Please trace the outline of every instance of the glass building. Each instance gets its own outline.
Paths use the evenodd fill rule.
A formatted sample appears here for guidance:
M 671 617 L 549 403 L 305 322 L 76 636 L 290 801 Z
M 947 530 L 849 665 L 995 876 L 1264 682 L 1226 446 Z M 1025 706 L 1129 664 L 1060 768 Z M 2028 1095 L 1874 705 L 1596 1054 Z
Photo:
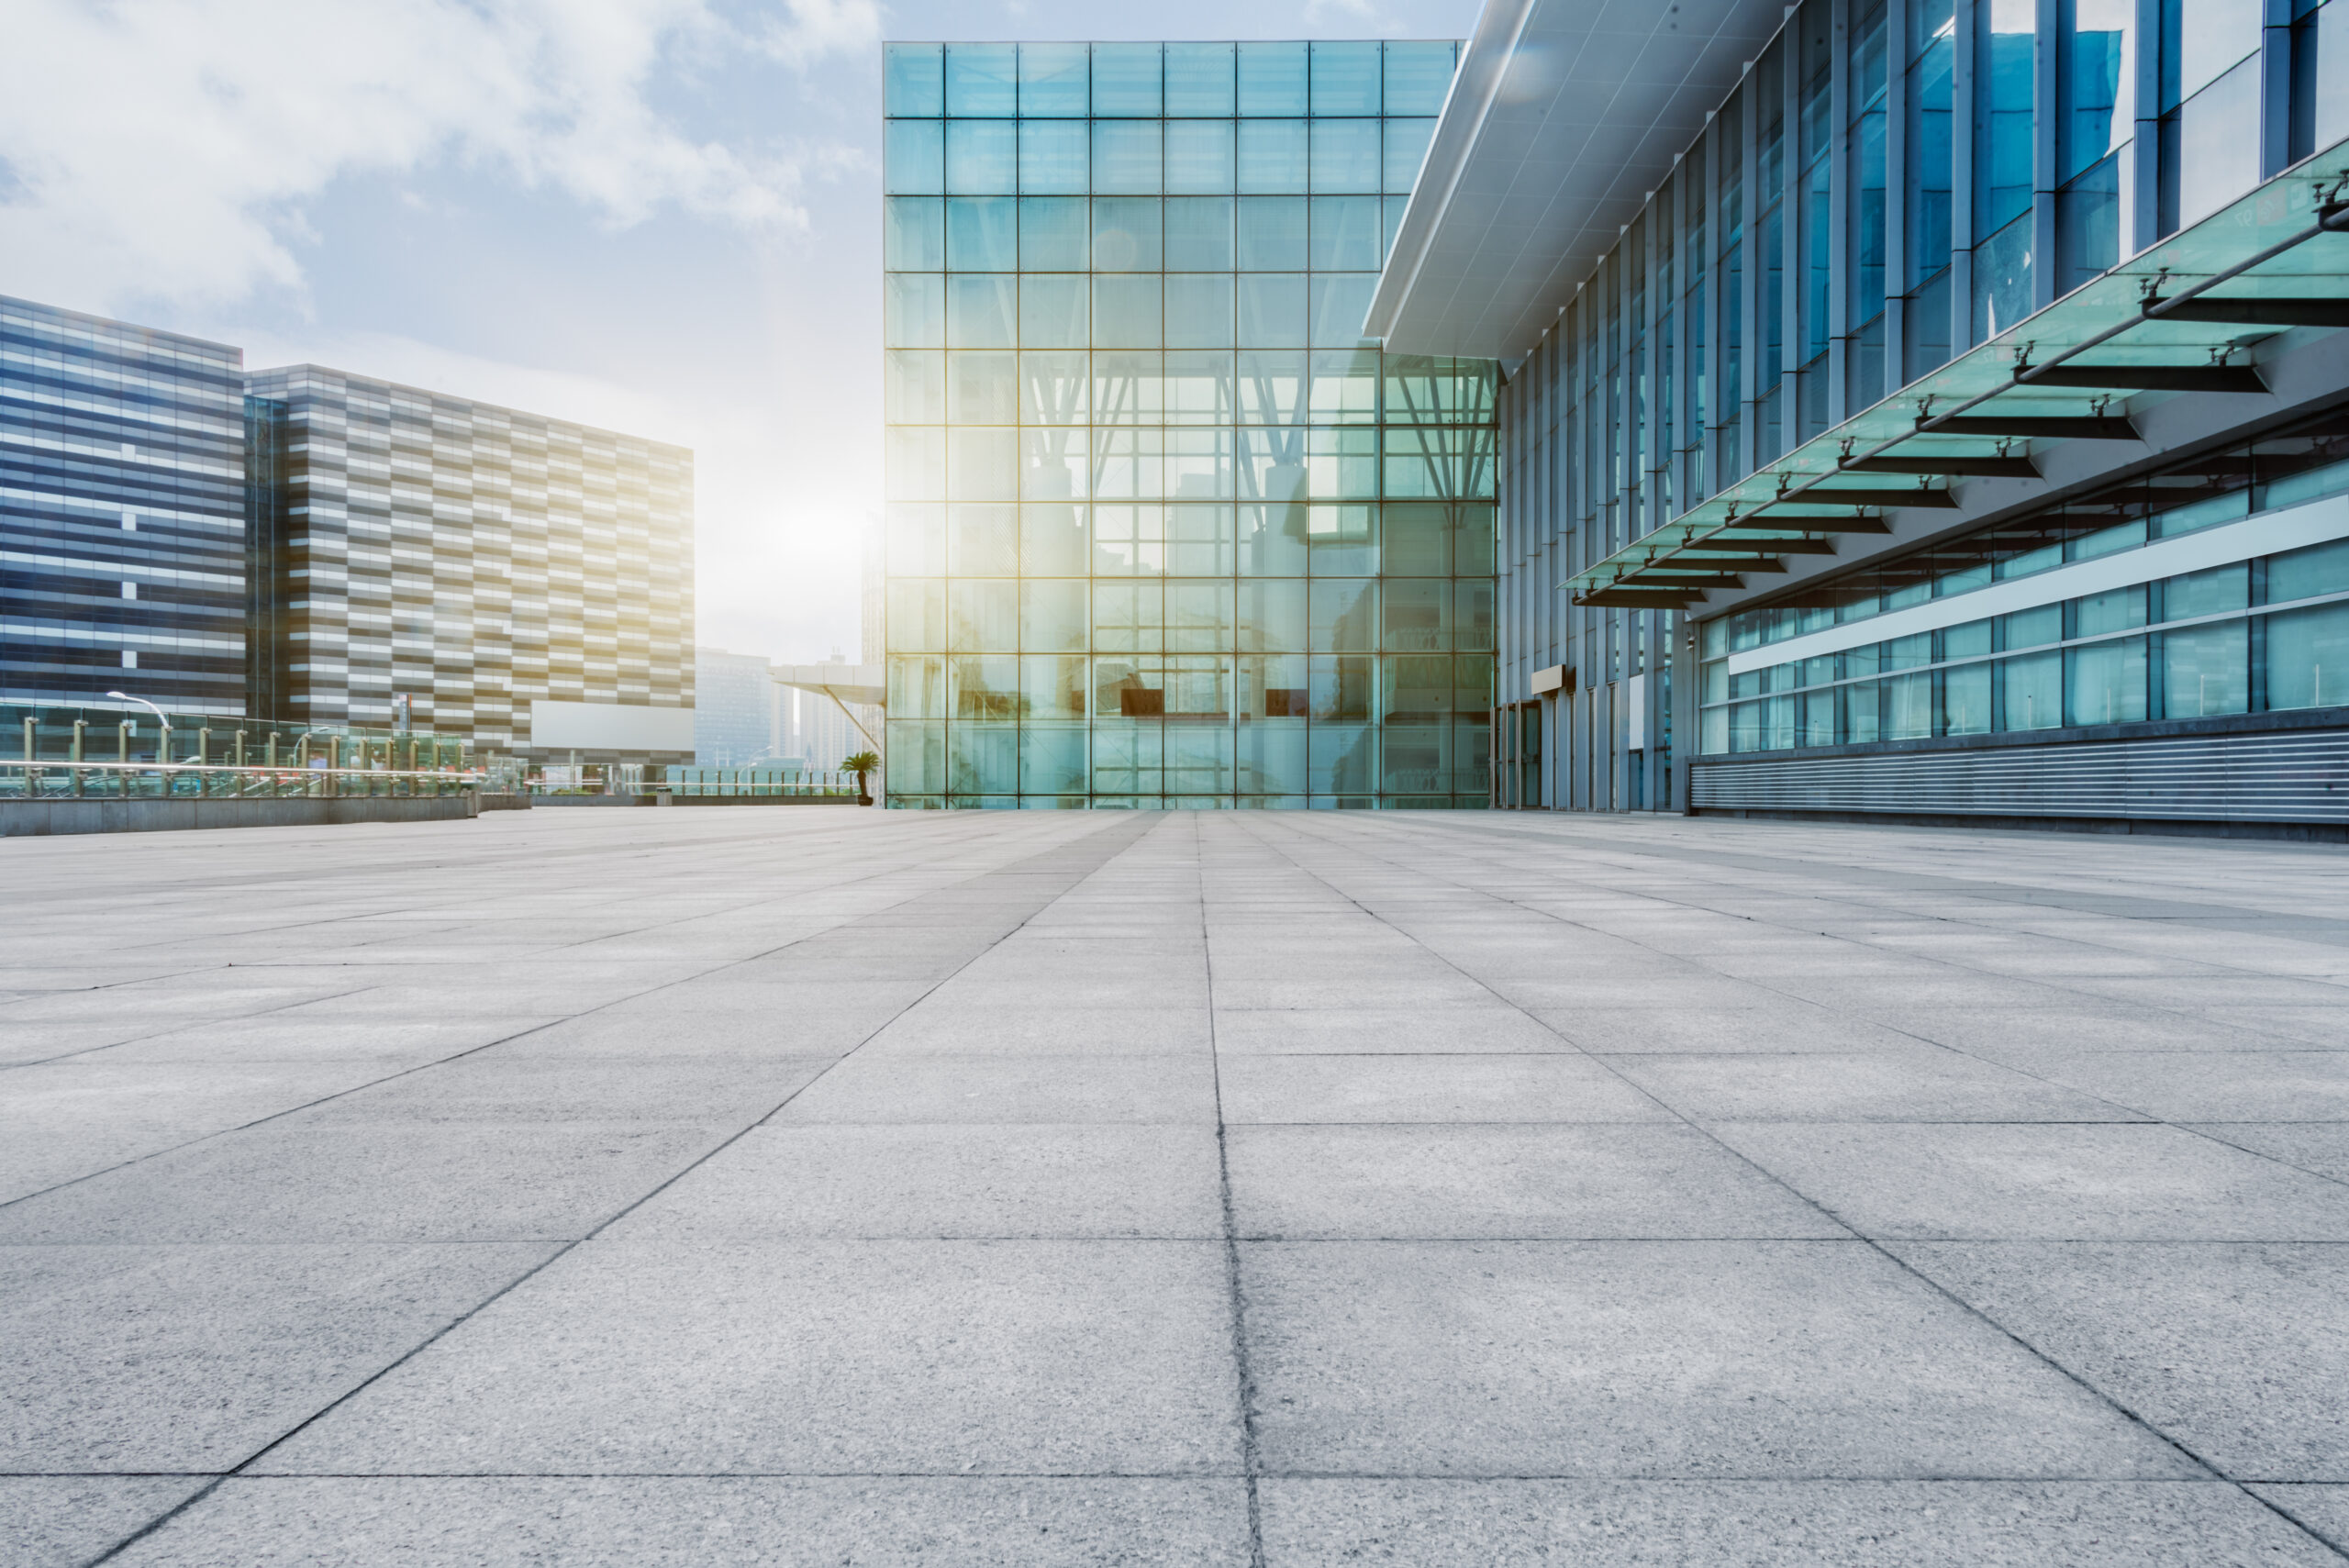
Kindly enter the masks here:
M 1502 368 L 1497 800 L 1551 809 L 1815 812 L 2348 826 L 2349 579 L 2349 0 L 2258 8 L 2229 0 L 1828 0 L 1725 6 L 1712 38 L 1674 37 L 1667 11 L 1636 22 L 1671 72 L 1624 72 L 1601 125 L 1584 107 L 1590 16 L 1557 0 L 1493 0 L 1469 49 L 1369 319 L 1390 350 L 1489 354 Z
M 769 662 L 764 656 L 734 654 L 718 648 L 696 648 L 694 763 L 704 768 L 740 768 L 763 763 L 780 753 L 775 729 L 776 691 Z
M 1489 361 L 1382 354 L 1364 317 L 1456 66 L 1452 42 L 888 45 L 885 57 L 886 794 L 896 806 L 1445 806 L 1486 804 L 1492 689 L 1496 372 Z
M 253 710 L 248 704 L 249 525 L 267 523 L 265 473 L 258 498 L 248 480 L 248 407 L 240 350 L 9 297 L 0 297 L 0 703 L 84 708 L 124 707 L 105 694 L 117 689 L 171 708 L 234 717 Z
M 694 754 L 692 453 L 679 447 L 314 365 L 254 372 L 250 388 L 274 413 L 283 513 L 269 597 L 279 713 L 322 724 L 407 725 L 537 762 L 686 763 Z

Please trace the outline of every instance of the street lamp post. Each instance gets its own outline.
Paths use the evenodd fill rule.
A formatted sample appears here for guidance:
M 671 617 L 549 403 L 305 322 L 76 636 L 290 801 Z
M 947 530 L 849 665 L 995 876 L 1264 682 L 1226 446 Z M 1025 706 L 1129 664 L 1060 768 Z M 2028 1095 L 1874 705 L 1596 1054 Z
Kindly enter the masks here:
M 133 702 L 155 715 L 155 727 L 163 733 L 155 738 L 155 761 L 165 763 L 172 760 L 172 717 L 143 697 L 133 697 L 128 693 L 106 693 L 117 702 Z

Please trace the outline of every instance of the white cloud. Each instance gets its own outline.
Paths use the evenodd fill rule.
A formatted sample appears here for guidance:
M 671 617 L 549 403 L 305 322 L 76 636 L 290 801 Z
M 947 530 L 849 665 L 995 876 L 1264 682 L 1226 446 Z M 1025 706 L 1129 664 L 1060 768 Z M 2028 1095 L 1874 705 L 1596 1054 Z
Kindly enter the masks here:
M 132 296 L 225 303 L 265 285 L 299 288 L 304 203 L 343 174 L 411 171 L 444 159 L 497 167 L 528 187 L 560 189 L 617 226 L 638 223 L 665 206 L 754 231 L 802 226 L 797 158 L 696 139 L 655 106 L 651 90 L 684 60 L 747 46 L 797 70 L 878 38 L 874 0 L 796 0 L 747 32 L 700 0 L 9 0 L 9 83 L 0 104 L 0 290 L 96 309 Z

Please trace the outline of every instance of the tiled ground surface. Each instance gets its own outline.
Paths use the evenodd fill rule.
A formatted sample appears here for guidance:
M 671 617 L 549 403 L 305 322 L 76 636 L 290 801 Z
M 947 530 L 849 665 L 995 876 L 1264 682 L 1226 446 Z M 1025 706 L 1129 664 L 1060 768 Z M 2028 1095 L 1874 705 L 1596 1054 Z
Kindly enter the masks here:
M 1 846 L 0 1562 L 50 1564 L 1078 1565 L 2305 1564 L 2349 1555 L 2349 854 L 2328 848 L 1555 817 L 896 815 L 785 809 L 501 815 L 469 823 L 16 841 Z

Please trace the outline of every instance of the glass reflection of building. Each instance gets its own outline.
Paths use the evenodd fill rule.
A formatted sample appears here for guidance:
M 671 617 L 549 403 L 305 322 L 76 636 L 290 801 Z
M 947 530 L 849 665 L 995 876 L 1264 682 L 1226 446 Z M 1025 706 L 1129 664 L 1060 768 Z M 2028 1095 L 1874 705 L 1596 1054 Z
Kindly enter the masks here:
M 1455 67 L 1452 42 L 889 45 L 886 54 L 887 793 L 898 806 L 1482 806 L 1486 802 L 1493 634 L 1494 365 L 1384 355 L 1361 332 L 1374 287 Z

